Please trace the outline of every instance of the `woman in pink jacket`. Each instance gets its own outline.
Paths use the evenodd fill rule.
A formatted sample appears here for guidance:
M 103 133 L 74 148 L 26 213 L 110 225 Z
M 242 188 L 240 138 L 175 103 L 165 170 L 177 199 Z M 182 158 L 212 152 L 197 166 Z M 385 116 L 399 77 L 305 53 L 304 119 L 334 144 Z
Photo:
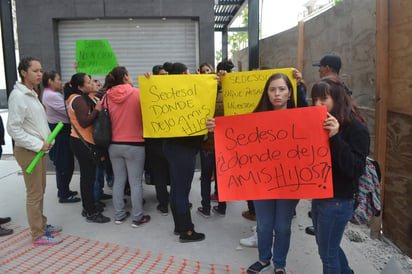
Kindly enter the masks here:
M 108 106 L 112 124 L 112 142 L 109 147 L 109 154 L 112 164 L 114 174 L 113 197 L 113 201 L 115 212 L 115 224 L 122 224 L 131 214 L 125 210 L 124 195 L 124 187 L 128 178 L 131 191 L 132 213 L 132 227 L 137 227 L 150 221 L 150 216 L 143 213 L 142 176 L 144 168 L 145 156 L 140 98 L 140 94 L 138 89 L 133 87 L 133 81 L 125 67 L 116 67 L 110 73 L 106 79 L 106 85 L 108 89 L 102 100 L 104 106 Z

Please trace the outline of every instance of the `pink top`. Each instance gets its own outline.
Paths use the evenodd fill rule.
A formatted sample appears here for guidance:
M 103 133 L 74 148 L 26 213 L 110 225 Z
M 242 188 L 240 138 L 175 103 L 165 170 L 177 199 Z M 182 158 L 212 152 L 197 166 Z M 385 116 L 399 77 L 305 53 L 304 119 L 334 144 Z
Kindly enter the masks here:
M 107 101 L 112 124 L 112 142 L 144 142 L 143 134 L 142 119 L 140 100 L 140 94 L 139 89 L 135 88 L 128 84 L 123 84 L 115 86 L 107 91 L 105 96 L 108 96 Z M 105 108 L 106 104 L 104 104 Z

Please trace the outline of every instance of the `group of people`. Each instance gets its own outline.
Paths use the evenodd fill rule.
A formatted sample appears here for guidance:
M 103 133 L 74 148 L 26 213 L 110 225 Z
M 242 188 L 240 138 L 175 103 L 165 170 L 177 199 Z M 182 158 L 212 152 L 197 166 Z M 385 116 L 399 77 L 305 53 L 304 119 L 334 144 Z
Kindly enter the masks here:
M 333 198 L 312 200 L 311 214 L 318 250 L 323 266 L 323 274 L 342 273 L 349 274 L 354 272 L 350 267 L 345 254 L 340 245 L 345 228 L 353 213 L 353 200 L 358 188 L 358 180 L 364 170 L 366 157 L 369 153 L 370 137 L 364 118 L 359 108 L 350 97 L 350 90 L 337 78 L 341 65 L 341 58 L 336 55 L 325 55 L 319 63 L 314 65 L 319 66 L 320 80 L 314 84 L 311 90 L 312 103 L 316 106 L 325 105 L 328 112 L 323 125 L 329 136 L 333 182 Z M 247 268 L 247 274 L 259 273 L 269 267 L 272 260 L 276 274 L 284 274 L 287 254 L 289 249 L 291 233 L 291 223 L 298 200 L 288 199 L 253 200 L 257 224 L 257 236 L 258 260 Z M 287 103 L 293 92 L 291 81 L 285 74 L 274 74 L 266 82 L 262 96 L 254 112 L 261 112 L 286 109 L 295 106 Z M 208 119 L 207 124 L 209 131 L 213 131 L 215 124 L 214 119 Z
M 97 203 L 94 194 L 97 161 L 109 156 L 114 173 L 113 198 L 115 224 L 120 224 L 130 217 L 134 228 L 150 221 L 151 217 L 143 212 L 142 175 L 146 168 L 155 187 L 158 203 L 157 210 L 166 216 L 171 209 L 174 222 L 174 233 L 179 236 L 180 242 L 191 242 L 205 240 L 205 234 L 196 232 L 191 217 L 190 191 L 195 169 L 196 155 L 200 150 L 201 168 L 201 206 L 196 211 L 205 218 L 209 217 L 211 210 L 220 217 L 225 215 L 226 203 L 220 201 L 217 206 L 211 207 L 211 179 L 216 168 L 215 163 L 213 130 L 215 126 L 214 117 L 207 120 L 208 136 L 197 136 L 143 139 L 143 132 L 139 89 L 133 87 L 133 80 L 126 68 L 121 66 L 116 67 L 106 76 L 101 99 L 94 95 L 97 91 L 93 79 L 85 73 L 75 73 L 64 86 L 64 94 L 57 94 L 56 99 L 64 102 L 62 106 L 68 115 L 49 120 L 34 88 L 41 80 L 46 90 L 43 99 L 62 88 L 58 75 L 43 77 L 40 60 L 29 57 L 21 59 L 18 69 L 22 82 L 17 82 L 9 98 L 9 119 L 7 125 L 8 132 L 15 142 L 14 153 L 17 161 L 24 171 L 39 150 L 50 151 L 52 143 L 45 142 L 51 130 L 59 120 L 65 124 L 65 144 L 69 143 L 72 152 L 78 160 L 80 169 L 80 191 L 83 208 L 82 214 L 88 222 L 101 223 L 109 222 L 110 218 L 103 215 L 104 206 Z M 365 120 L 357 106 L 348 95 L 348 90 L 336 75 L 330 76 L 327 72 L 339 72 L 341 64 L 339 56 L 326 54 L 318 65 L 321 79 L 312 86 L 311 95 L 313 106 L 324 105 L 328 111 L 323 126 L 329 135 L 333 177 L 334 197 L 327 199 L 313 199 L 311 212 L 315 236 L 323 266 L 323 273 L 353 273 L 340 244 L 345 227 L 351 217 L 353 209 L 353 197 L 357 187 L 357 181 L 365 166 L 365 159 L 369 152 L 369 135 Z M 298 200 L 283 199 L 249 201 L 256 213 L 258 260 L 247 269 L 247 273 L 258 273 L 270 266 L 272 260 L 277 274 L 285 273 L 286 261 L 291 235 L 291 223 Z M 45 186 L 46 162 L 44 156 L 31 174 L 24 172 L 27 195 L 26 208 L 34 244 L 56 244 L 62 240 L 55 234 L 63 229 L 59 226 L 47 224 L 47 219 L 43 214 L 43 198 Z M 254 112 L 263 112 L 305 106 L 305 90 L 301 73 L 295 69 L 294 76 L 301 85 L 296 106 L 291 98 L 293 91 L 291 80 L 284 74 L 278 73 L 271 76 L 265 84 L 262 96 Z M 112 141 L 106 153 L 94 144 L 92 133 L 94 121 L 102 108 L 109 108 L 112 125 Z M 64 202 L 80 201 L 75 192 L 70 190 L 69 185 L 73 170 L 73 161 L 67 160 L 56 165 L 56 173 L 59 201 Z M 189 74 L 188 68 L 183 63 L 166 63 L 153 67 L 152 74 Z M 125 209 L 124 190 L 127 181 L 130 186 L 132 209 L 131 213 Z M 68 148 L 55 145 L 51 152 L 51 160 L 70 153 L 64 149 Z M 222 98 L 218 87 L 215 117 L 223 115 Z M 198 73 L 215 73 L 212 65 L 205 63 L 200 66 Z M 223 77 L 233 69 L 233 65 L 217 71 L 218 78 Z M 145 77 L 151 77 L 151 73 L 146 73 Z M 170 194 L 166 188 L 170 184 Z

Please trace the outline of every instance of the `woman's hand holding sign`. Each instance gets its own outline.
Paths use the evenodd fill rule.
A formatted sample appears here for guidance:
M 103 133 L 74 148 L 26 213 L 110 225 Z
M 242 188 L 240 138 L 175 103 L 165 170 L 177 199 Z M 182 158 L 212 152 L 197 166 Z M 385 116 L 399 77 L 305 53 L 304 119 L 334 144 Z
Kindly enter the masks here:
M 206 126 L 209 132 L 214 132 L 214 127 L 216 126 L 215 123 L 215 119 L 213 118 L 208 118 L 206 122 Z
M 339 128 L 340 126 L 338 121 L 333 115 L 328 112 L 327 115 L 328 116 L 324 123 L 324 128 L 329 131 L 329 138 L 333 137 L 335 135 L 339 132 Z

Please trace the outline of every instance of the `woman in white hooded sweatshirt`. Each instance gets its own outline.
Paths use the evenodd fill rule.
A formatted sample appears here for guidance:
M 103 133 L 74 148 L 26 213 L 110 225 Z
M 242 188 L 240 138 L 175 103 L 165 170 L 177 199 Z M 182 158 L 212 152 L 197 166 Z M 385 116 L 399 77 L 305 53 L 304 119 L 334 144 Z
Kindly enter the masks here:
M 53 234 L 61 231 L 62 227 L 47 225 L 47 219 L 43 214 L 43 202 L 46 183 L 46 168 L 47 164 L 45 155 L 43 156 L 31 174 L 25 171 L 38 152 L 42 150 L 47 151 L 51 148 L 52 144 L 46 141 L 50 133 L 45 110 L 38 98 L 38 96 L 34 89 L 38 85 L 42 79 L 42 68 L 39 60 L 32 57 L 25 57 L 20 62 L 18 69 L 19 74 L 21 78 L 21 82 L 16 82 L 14 88 L 10 94 L 8 103 L 9 111 L 7 127 L 7 131 L 15 142 L 14 153 L 16 159 L 23 172 L 26 189 L 26 208 L 28 221 L 32 234 L 33 245 L 46 245 L 57 244 L 61 242 L 61 238 Z

